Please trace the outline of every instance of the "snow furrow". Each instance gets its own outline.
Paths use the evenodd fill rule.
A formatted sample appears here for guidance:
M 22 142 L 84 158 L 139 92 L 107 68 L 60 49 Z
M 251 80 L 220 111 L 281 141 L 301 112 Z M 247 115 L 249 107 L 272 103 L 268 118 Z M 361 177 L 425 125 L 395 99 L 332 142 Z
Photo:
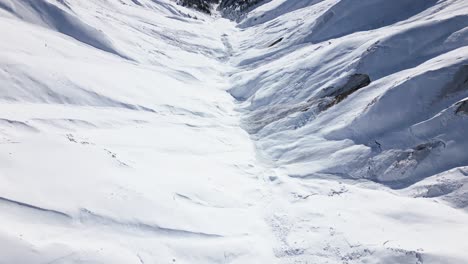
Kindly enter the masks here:
M 468 262 L 464 236 L 468 231 L 467 196 L 468 66 L 468 3 L 463 0 L 287 0 L 224 2 L 218 6 L 228 8 L 208 16 L 168 0 L 0 0 L 0 82 L 2 86 L 0 128 L 0 264 L 21 263 L 234 263 L 306 263 L 459 264 Z M 236 21 L 219 17 L 223 13 Z

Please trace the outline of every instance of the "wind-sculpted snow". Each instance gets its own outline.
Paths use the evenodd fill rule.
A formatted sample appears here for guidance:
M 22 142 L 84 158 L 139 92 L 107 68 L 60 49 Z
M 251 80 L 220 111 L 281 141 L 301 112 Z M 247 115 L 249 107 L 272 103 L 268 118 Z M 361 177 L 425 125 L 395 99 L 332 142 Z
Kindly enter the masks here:
M 468 128 L 465 118 L 455 115 L 452 105 L 468 96 L 468 87 L 463 83 L 468 41 L 465 35 L 468 19 L 464 11 L 467 5 L 460 1 L 443 2 L 429 1 L 398 1 L 382 5 L 374 1 L 364 1 L 359 5 L 352 1 L 322 1 L 301 9 L 291 8 L 297 18 L 306 13 L 316 14 L 313 23 L 305 22 L 289 26 L 287 30 L 291 35 L 276 31 L 270 24 L 290 24 L 288 10 L 278 10 L 286 14 L 253 28 L 256 34 L 263 33 L 272 41 L 279 38 L 284 39 L 274 46 L 250 51 L 257 43 L 240 43 L 238 47 L 247 51 L 247 56 L 239 56 L 240 63 L 245 70 L 233 75 L 234 86 L 230 92 L 237 98 L 244 101 L 246 112 L 245 127 L 256 135 L 260 147 L 269 156 L 291 169 L 291 173 L 305 176 L 323 172 L 341 175 L 348 178 L 367 178 L 395 187 L 403 187 L 427 177 L 451 168 L 468 164 L 468 156 L 460 153 L 466 146 L 466 140 L 457 136 L 457 132 L 466 133 Z M 432 118 L 443 110 L 453 114 L 454 127 L 449 129 L 449 123 L 443 121 L 444 128 L 434 133 L 421 135 L 415 134 L 414 127 Z M 341 90 L 342 94 L 330 93 L 330 89 L 340 91 L 353 74 L 364 74 L 369 76 L 371 83 L 360 89 Z M 309 136 L 316 152 L 316 138 L 322 138 L 328 152 L 337 154 L 337 160 L 331 160 L 325 155 L 319 157 L 310 153 L 313 149 L 297 142 L 307 141 Z M 343 144 L 336 144 L 337 148 L 333 151 L 333 144 L 327 149 L 326 142 L 346 142 L 348 161 L 343 156 Z M 441 141 L 434 147 L 422 147 L 425 154 L 408 150 Z M 275 10 L 286 6 L 270 4 Z M 312 32 L 306 37 L 302 34 L 308 30 Z M 306 166 L 309 161 L 319 166 Z M 245 29 L 246 38 L 252 33 Z M 261 13 L 254 13 L 256 17 L 261 17 Z M 290 142 L 296 142 L 292 147 Z
M 81 21 L 80 19 L 73 15 L 68 5 L 64 5 L 64 2 L 59 2 L 56 4 L 52 4 L 45 0 L 19 0 L 11 2 L 7 0 L 3 0 L 0 3 L 0 7 L 18 17 L 28 22 L 52 28 L 62 33 L 78 40 L 84 43 L 107 52 L 113 53 L 123 57 L 126 57 L 114 48 L 112 44 L 103 33 Z
M 271 257 L 268 227 L 257 210 L 264 190 L 259 188 L 262 171 L 256 161 L 253 146 L 247 134 L 239 127 L 232 97 L 225 91 L 228 85 L 223 75 L 229 67 L 225 64 L 227 48 L 221 39 L 227 30 L 232 30 L 234 26 L 224 19 L 217 24 L 213 18 L 179 6 L 170 1 L 95 1 L 21 1 L 1 2 L 13 8 L 0 10 L 0 30 L 4 41 L 0 42 L 0 82 L 4 91 L 0 97 L 2 111 L 0 140 L 2 147 L 1 154 L 0 199 L 2 226 L 0 230 L 0 263 L 170 263 L 219 263 L 232 260 L 243 262 L 247 259 L 267 260 Z M 118 51 L 133 59 L 129 60 L 94 44 L 101 42 L 86 43 L 75 35 L 71 37 L 58 28 L 57 13 L 68 17 L 79 28 L 85 24 L 99 31 Z M 187 199 L 200 202 L 190 204 Z
M 231 74 L 232 87 L 229 91 L 240 102 L 239 109 L 243 114 L 242 126 L 251 133 L 261 157 L 274 165 L 280 174 L 293 179 L 279 178 L 278 183 L 314 186 L 305 189 L 319 188 L 316 182 L 323 179 L 339 179 L 345 183 L 366 180 L 394 189 L 394 193 L 425 199 L 437 199 L 466 210 L 465 174 L 451 176 L 468 165 L 467 147 L 468 121 L 465 113 L 468 91 L 466 70 L 468 50 L 466 1 L 291 1 L 277 0 L 265 4 L 248 13 L 240 24 L 242 30 L 236 35 L 233 49 L 237 51 L 231 60 L 239 68 Z M 406 248 L 413 259 L 385 258 L 375 247 L 370 253 L 362 248 L 346 255 L 340 253 L 345 247 L 335 241 L 324 245 L 325 249 L 337 252 L 342 258 L 335 263 L 365 263 L 370 255 L 381 259 L 375 263 L 464 263 L 462 259 L 450 259 L 451 253 L 432 260 L 427 254 Z M 303 263 L 326 263 L 309 252 L 307 246 L 292 252 L 285 248 L 280 258 Z M 294 233 L 287 235 L 288 241 L 308 241 L 314 237 L 300 234 L 317 225 L 300 222 L 295 216 L 287 215 L 288 219 L 301 228 Z M 367 222 L 360 230 L 365 233 L 369 230 Z M 321 194 L 312 192 L 303 195 L 310 197 Z M 420 222 L 422 218 L 417 217 L 407 222 Z M 389 250 L 388 242 L 384 241 L 381 245 Z M 398 218 L 404 218 L 409 213 L 402 213 Z M 288 209 L 289 214 L 295 214 L 293 209 Z M 311 208 L 318 204 L 309 202 Z
M 173 0 L 0 0 L 0 113 L 0 263 L 120 263 L 124 264 L 167 263 L 197 264 L 218 263 L 449 264 L 468 263 L 465 241 L 468 230 L 468 154 L 468 74 L 468 3 L 463 0 L 428 1 L 418 0 L 311 0 L 223 1 L 228 8 L 211 16 L 179 5 Z M 222 13 L 237 21 L 221 18 Z
M 244 19 L 240 24 L 241 27 L 250 27 L 259 24 L 267 22 L 293 11 L 322 2 L 323 0 L 302 0 L 292 1 L 284 0 L 282 1 L 270 1 L 266 2 L 257 8 L 246 14 L 247 18 Z
M 422 12 L 428 8 L 433 6 L 438 0 L 398 0 L 390 2 L 383 0 L 376 1 L 374 0 L 364 0 L 357 4 L 352 0 L 340 0 L 332 7 L 318 17 L 310 29 L 311 33 L 304 39 L 308 42 L 318 43 L 327 40 L 337 38 L 357 32 L 362 31 L 367 31 L 380 28 L 397 23 L 397 22 L 404 21 Z

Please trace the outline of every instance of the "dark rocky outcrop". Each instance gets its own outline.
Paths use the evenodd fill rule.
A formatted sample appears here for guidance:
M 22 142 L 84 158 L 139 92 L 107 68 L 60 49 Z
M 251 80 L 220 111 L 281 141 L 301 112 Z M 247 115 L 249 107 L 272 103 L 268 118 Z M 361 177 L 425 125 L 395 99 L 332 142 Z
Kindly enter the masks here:
M 366 74 L 353 74 L 348 79 L 345 84 L 337 88 L 333 87 L 326 88 L 322 92 L 312 97 L 305 102 L 294 105 L 282 105 L 271 107 L 266 106 L 254 112 L 249 119 L 249 124 L 246 129 L 252 134 L 256 133 L 266 126 L 293 114 L 303 112 L 307 112 L 311 113 L 310 115 L 315 116 L 326 110 L 332 106 L 337 104 L 342 101 L 351 94 L 367 86 L 371 83 L 370 77 Z M 300 127 L 299 125 L 295 127 Z
M 272 47 L 277 44 L 281 42 L 283 39 L 282 37 L 280 38 L 269 45 L 268 47 Z
M 187 7 L 192 8 L 211 15 L 213 4 L 219 4 L 218 10 L 227 18 L 235 20 L 240 18 L 254 7 L 262 2 L 266 0 L 177 0 L 178 4 Z
M 237 9 L 240 11 L 244 11 L 253 6 L 261 2 L 263 0 L 222 0 L 220 5 L 220 9 L 225 10 L 229 10 L 227 9 L 233 10 Z
M 466 99 L 462 101 L 457 104 L 456 114 L 463 114 L 468 115 L 468 99 Z
M 245 14 L 259 4 L 266 1 L 267 0 L 222 0 L 219 6 L 219 9 L 225 17 L 230 18 L 228 19 L 238 20 Z
M 358 90 L 367 86 L 371 83 L 370 77 L 366 74 L 354 74 L 349 77 L 349 78 L 345 85 L 335 90 L 334 90 L 327 94 L 327 97 L 334 97 L 334 100 L 328 104 L 326 108 L 328 108 L 342 101 L 347 97 Z
M 214 4 L 220 3 L 219 2 L 219 0 L 179 0 L 178 3 L 179 4 L 186 7 L 192 8 L 205 13 L 210 14 L 211 14 L 212 6 Z

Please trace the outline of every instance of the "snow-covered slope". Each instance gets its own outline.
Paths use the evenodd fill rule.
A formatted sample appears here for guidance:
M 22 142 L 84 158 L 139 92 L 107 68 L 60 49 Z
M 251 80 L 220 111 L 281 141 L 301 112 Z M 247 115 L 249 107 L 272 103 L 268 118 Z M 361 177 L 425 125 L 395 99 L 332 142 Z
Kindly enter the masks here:
M 189 10 L 169 0 L 0 0 L 0 109 L 0 225 L 0 263 L 382 263 L 468 263 L 465 237 L 468 232 L 468 153 L 468 2 L 461 0 L 270 0 L 238 18 L 239 23 Z
M 226 28 L 234 27 L 227 21 L 220 21 L 213 27 L 214 19 L 178 6 L 169 1 L 44 1 L 3 1 L 0 20 L 1 42 L 0 60 L 1 106 L 1 195 L 0 263 L 209 263 L 271 256 L 267 227 L 257 212 L 262 191 L 258 191 L 260 170 L 256 165 L 253 146 L 247 134 L 238 125 L 238 114 L 233 111 L 235 101 L 225 91 L 228 87 L 223 74 L 229 67 L 225 65 L 226 47 L 221 40 Z
M 298 230 L 288 230 L 285 244 L 289 246 L 300 244 L 300 256 L 287 257 L 299 262 L 324 263 L 349 263 L 466 263 L 466 255 L 462 245 L 460 254 L 453 253 L 457 243 L 463 244 L 462 239 L 448 230 L 457 225 L 466 225 L 466 209 L 468 205 L 466 197 L 466 166 L 468 162 L 468 116 L 465 111 L 468 97 L 468 1 L 385 0 L 297 1 L 273 0 L 248 13 L 240 23 L 241 30 L 232 42 L 235 52 L 232 62 L 239 67 L 230 76 L 233 87 L 229 90 L 235 98 L 242 102 L 239 109 L 244 114 L 243 127 L 252 134 L 262 158 L 272 164 L 279 176 L 278 185 L 291 184 L 291 194 L 298 188 L 304 191 L 297 196 L 310 200 L 300 205 L 286 206 L 284 217 Z M 389 201 L 375 192 L 364 198 L 354 184 L 362 184 L 372 189 L 385 190 L 396 195 L 419 198 L 408 202 Z M 333 202 L 314 197 L 329 178 L 344 183 L 329 193 L 332 197 L 337 193 L 344 198 Z M 303 234 L 321 226 L 313 213 L 318 211 L 317 218 L 323 218 L 339 238 L 325 239 L 314 231 L 310 234 Z M 447 206 L 463 209 L 458 216 L 449 217 L 459 224 L 439 218 L 441 213 L 431 214 Z M 397 247 L 413 257 L 388 259 L 385 255 Z M 355 238 L 354 229 L 367 238 Z M 371 180 L 378 185 L 365 183 L 361 179 Z M 452 245 L 444 244 L 449 241 L 459 241 Z M 342 225 L 337 223 L 332 224 L 328 221 L 342 221 Z M 421 209 L 430 203 L 432 208 Z M 274 197 L 288 197 L 283 193 Z M 395 224 L 380 222 L 390 220 Z M 352 190 L 345 184 L 353 184 Z
M 314 1 L 299 10 L 288 1 L 273 1 L 251 13 L 242 25 L 248 27 L 238 39 L 247 40 L 238 43 L 239 50 L 246 54 L 236 58 L 242 67 L 233 77 L 234 87 L 230 90 L 236 98 L 245 102 L 243 107 L 247 110 L 246 127 L 259 138 L 259 146 L 272 159 L 288 168 L 288 173 L 302 178 L 322 173 L 340 175 L 347 178 L 367 178 L 395 187 L 404 187 L 424 178 L 451 168 L 468 164 L 467 143 L 468 115 L 457 110 L 461 101 L 468 97 L 468 46 L 468 3 L 464 1 L 428 1 L 424 0 L 362 1 L 358 4 L 354 1 Z

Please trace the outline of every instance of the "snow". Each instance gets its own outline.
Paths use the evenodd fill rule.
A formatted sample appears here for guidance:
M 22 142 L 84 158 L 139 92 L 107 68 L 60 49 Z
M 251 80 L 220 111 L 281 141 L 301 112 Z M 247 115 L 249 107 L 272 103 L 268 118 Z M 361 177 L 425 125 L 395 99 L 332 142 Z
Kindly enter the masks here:
M 468 167 L 468 116 L 462 108 L 468 97 L 467 77 L 468 51 L 468 2 L 461 0 L 432 1 L 414 0 L 321 0 L 270 0 L 243 16 L 239 23 L 189 10 L 169 0 L 74 1 L 58 0 L 0 0 L 0 109 L 0 247 L 0 263 L 414 263 L 468 263 L 465 238 L 468 233 Z M 371 84 L 362 81 L 368 75 Z

